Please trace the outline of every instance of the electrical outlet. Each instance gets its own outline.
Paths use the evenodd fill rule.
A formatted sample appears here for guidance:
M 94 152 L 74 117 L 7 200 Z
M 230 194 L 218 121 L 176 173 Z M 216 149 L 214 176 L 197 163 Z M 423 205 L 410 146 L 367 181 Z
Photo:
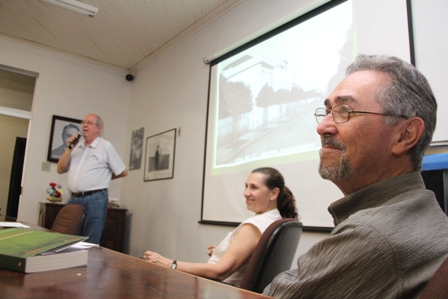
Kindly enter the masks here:
M 51 166 L 52 165 L 48 162 L 43 162 L 41 168 L 42 171 L 50 172 Z

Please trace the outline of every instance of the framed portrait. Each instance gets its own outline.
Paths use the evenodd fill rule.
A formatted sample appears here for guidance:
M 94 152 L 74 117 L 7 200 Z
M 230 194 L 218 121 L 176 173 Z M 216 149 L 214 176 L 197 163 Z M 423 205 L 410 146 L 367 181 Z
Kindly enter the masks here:
M 82 132 L 82 120 L 59 116 L 53 115 L 52 119 L 52 123 L 48 150 L 47 161 L 53 162 L 57 162 L 64 152 L 67 146 L 67 140 L 73 135 Z
M 167 179 L 173 178 L 174 174 L 174 159 L 175 153 L 176 133 L 176 129 L 172 129 L 149 137 L 146 140 L 145 166 L 144 177 L 144 181 L 149 181 Z
M 141 129 L 135 130 L 132 131 L 132 135 L 130 149 L 130 155 L 129 170 L 141 169 L 142 154 L 143 152 L 143 146 L 144 128 L 142 127 Z

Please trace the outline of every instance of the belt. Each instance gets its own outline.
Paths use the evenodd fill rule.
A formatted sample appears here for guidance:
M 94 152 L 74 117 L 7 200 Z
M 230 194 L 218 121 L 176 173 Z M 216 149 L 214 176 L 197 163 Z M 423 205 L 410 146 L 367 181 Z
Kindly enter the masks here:
M 81 197 L 90 195 L 96 193 L 101 192 L 107 190 L 105 189 L 96 189 L 98 190 L 93 190 L 82 192 L 70 192 L 70 195 L 76 197 Z

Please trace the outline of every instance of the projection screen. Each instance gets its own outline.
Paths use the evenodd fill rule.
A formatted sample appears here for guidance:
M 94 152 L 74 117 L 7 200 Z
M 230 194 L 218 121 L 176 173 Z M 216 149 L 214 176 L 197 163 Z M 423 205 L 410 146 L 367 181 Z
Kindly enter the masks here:
M 314 117 L 315 108 L 323 106 L 323 101 L 344 77 L 346 67 L 358 53 L 395 55 L 409 62 L 410 56 L 407 9 L 407 1 L 371 0 L 331 1 L 304 15 L 211 62 L 210 67 L 210 82 L 203 187 L 202 210 L 200 223 L 236 225 L 254 214 L 247 210 L 243 193 L 246 180 L 251 171 L 257 167 L 268 166 L 276 168 L 284 175 L 286 183 L 296 197 L 300 218 L 306 229 L 327 230 L 335 226 L 327 209 L 330 203 L 342 197 L 342 193 L 330 182 L 322 179 L 317 173 L 320 138 L 316 131 L 317 124 Z

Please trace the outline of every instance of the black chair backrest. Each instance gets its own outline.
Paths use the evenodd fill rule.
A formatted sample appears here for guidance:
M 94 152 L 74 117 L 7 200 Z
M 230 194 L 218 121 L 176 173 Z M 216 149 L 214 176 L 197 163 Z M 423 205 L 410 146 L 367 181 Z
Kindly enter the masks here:
M 446 258 L 436 271 L 432 278 L 430 279 L 421 296 L 420 299 L 444 299 L 448 298 L 448 258 Z
M 79 234 L 85 210 L 83 206 L 75 204 L 70 204 L 65 206 L 60 210 L 53 223 L 51 230 L 57 232 L 66 234 L 77 235 Z
M 283 218 L 272 223 L 265 231 L 262 235 L 250 259 L 239 288 L 250 290 L 255 292 L 262 293 L 264 289 L 278 274 L 291 268 L 292 261 L 295 255 L 300 237 L 302 232 L 302 223 L 293 218 Z

